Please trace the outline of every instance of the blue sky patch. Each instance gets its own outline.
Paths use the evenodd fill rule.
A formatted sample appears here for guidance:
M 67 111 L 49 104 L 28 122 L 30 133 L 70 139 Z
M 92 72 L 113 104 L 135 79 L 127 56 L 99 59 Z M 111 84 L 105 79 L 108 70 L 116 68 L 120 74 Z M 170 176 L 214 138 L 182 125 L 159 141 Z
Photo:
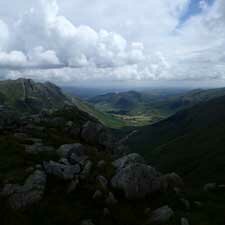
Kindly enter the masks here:
M 182 16 L 180 20 L 181 25 L 182 24 L 188 20 L 189 18 L 202 12 L 202 8 L 201 10 L 200 5 L 201 0 L 191 0 L 189 6 L 187 10 Z M 214 0 L 205 0 L 205 1 L 209 6 L 214 5 L 212 4 L 216 1 Z

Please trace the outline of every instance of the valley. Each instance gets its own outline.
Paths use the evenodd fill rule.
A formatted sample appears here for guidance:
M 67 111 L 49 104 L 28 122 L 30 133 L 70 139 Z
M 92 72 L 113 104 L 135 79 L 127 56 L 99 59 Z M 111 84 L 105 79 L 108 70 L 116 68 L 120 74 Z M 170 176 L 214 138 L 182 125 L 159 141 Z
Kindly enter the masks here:
M 20 225 L 39 224 L 80 224 L 92 223 L 100 225 L 110 224 L 119 224 L 140 225 L 140 222 L 147 225 L 164 224 L 163 216 L 166 212 L 166 224 L 173 225 L 179 225 L 183 220 L 188 221 L 192 224 L 200 224 L 209 225 L 214 224 L 223 225 L 224 220 L 225 200 L 224 176 L 225 144 L 225 89 L 185 90 L 132 91 L 106 94 L 85 99 L 67 93 L 51 83 L 38 83 L 32 80 L 22 78 L 14 81 L 10 80 L 0 82 L 0 94 L 1 98 L 0 119 L 0 214 L 4 224 Z M 160 216 L 153 220 L 155 213 L 160 213 Z

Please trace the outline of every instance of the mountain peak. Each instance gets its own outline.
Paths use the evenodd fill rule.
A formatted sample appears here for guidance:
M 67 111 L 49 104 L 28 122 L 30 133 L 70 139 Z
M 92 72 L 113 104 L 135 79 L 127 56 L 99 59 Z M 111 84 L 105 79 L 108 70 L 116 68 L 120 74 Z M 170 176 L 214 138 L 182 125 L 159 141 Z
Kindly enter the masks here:
M 5 104 L 9 106 L 15 108 L 20 110 L 18 111 L 25 111 L 29 110 L 37 112 L 46 109 L 51 109 L 58 108 L 63 106 L 70 101 L 62 92 L 61 89 L 54 84 L 50 82 L 40 83 L 35 81 L 31 79 L 20 78 L 16 80 L 8 80 L 0 82 L 0 91 L 1 99 L 4 99 Z

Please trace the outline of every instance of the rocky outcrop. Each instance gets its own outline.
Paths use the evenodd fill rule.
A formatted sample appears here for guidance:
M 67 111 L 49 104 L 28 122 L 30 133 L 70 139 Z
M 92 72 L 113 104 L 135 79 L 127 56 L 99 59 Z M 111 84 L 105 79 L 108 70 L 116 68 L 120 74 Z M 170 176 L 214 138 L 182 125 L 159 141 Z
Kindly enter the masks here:
M 160 179 L 159 174 L 155 169 L 148 165 L 138 163 L 134 163 L 129 165 L 124 168 L 120 169 L 112 179 L 111 182 L 113 188 L 118 189 L 123 191 L 127 199 L 138 199 L 143 198 L 152 194 L 160 190 Z
M 91 221 L 93 220 L 87 219 L 89 220 L 83 220 L 80 225 L 93 225 L 95 224 Z
M 187 218 L 183 217 L 181 219 L 181 225 L 189 225 L 189 222 Z
M 149 218 L 147 224 L 152 225 L 163 225 L 168 223 L 173 216 L 174 214 L 173 210 L 167 206 L 164 206 L 155 210 L 151 213 Z
M 90 121 L 88 121 L 83 125 L 81 133 L 81 138 L 87 143 L 93 145 L 99 145 L 111 149 L 113 148 L 113 144 L 111 136 L 106 129 L 102 124 Z
M 138 154 L 137 153 L 133 153 L 128 155 L 127 155 L 114 161 L 113 164 L 117 170 L 120 170 L 131 164 L 138 163 L 144 164 L 145 162 L 144 158 Z
M 28 145 L 25 147 L 25 151 L 30 154 L 48 153 L 54 152 L 56 150 L 52 147 L 43 145 L 42 143 L 36 143 L 32 145 Z
M 99 177 L 98 175 L 96 179 L 97 181 L 97 182 L 100 186 L 102 190 L 107 190 L 108 186 L 108 180 L 103 176 L 99 175 Z
M 4 188 L 2 192 L 3 196 L 8 198 L 8 201 L 12 209 L 20 209 L 25 208 L 38 202 L 42 199 L 45 189 L 47 179 L 46 175 L 43 171 L 39 170 L 36 170 L 33 174 L 28 177 L 25 182 L 23 186 L 12 184 L 7 184 Z
M 168 190 L 169 189 L 179 188 L 179 189 L 184 187 L 184 185 L 183 181 L 179 175 L 175 173 L 169 173 L 171 174 L 166 174 L 161 176 L 161 185 L 164 191 Z
M 74 165 L 67 165 L 52 161 L 48 162 L 44 162 L 43 165 L 45 170 L 48 175 L 52 175 L 57 177 L 61 179 L 68 180 L 72 180 L 75 176 L 76 175 L 80 173 L 81 169 L 79 165 L 78 164 Z
M 83 145 L 79 143 L 74 143 L 76 144 L 68 144 L 60 146 L 60 147 L 57 151 L 57 153 L 60 157 L 68 159 L 70 163 L 74 164 L 78 163 L 82 165 L 84 165 L 86 160 L 88 159 L 88 157 L 86 153 L 86 147 Z
M 89 176 L 91 172 L 93 164 L 92 161 L 88 160 L 85 165 L 81 173 L 80 178 L 83 179 L 87 179 Z

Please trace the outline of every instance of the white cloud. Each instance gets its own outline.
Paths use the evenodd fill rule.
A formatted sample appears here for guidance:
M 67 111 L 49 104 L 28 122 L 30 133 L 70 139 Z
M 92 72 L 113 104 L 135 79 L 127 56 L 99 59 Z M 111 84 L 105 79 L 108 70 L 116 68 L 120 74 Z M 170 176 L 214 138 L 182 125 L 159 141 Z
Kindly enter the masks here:
M 53 50 L 47 50 L 46 52 L 42 46 L 41 46 L 34 48 L 29 54 L 29 58 L 31 62 L 32 65 L 32 62 L 34 66 L 43 66 L 43 67 L 47 66 L 47 67 L 51 66 L 55 66 L 60 65 L 60 62 L 56 54 Z
M 7 24 L 2 21 L 1 20 L 0 18 L 0 51 L 6 47 L 9 37 L 9 32 Z
M 8 53 L 2 52 L 0 52 L 0 69 L 1 67 L 5 68 L 9 67 L 12 68 L 16 68 L 25 66 L 27 63 L 27 57 L 21 52 L 17 51 L 13 51 Z
M 31 60 L 36 60 L 37 65 L 47 64 L 49 60 L 50 65 L 55 64 L 61 64 L 66 67 L 82 67 L 86 66 L 107 67 L 115 67 L 139 62 L 143 56 L 143 48 L 137 49 L 136 44 L 130 43 L 130 44 L 119 34 L 102 30 L 98 32 L 87 26 L 75 26 L 66 18 L 58 14 L 59 10 L 55 0 L 41 0 L 39 8 L 35 9 L 31 9 L 15 24 L 15 37 L 11 43 L 13 47 L 27 55 L 30 51 L 30 49 L 35 49 L 35 52 L 31 56 Z M 41 50 L 36 46 L 42 46 Z M 37 50 L 39 49 L 39 52 L 37 57 Z
M 197 15 L 192 16 L 182 23 L 180 19 L 191 0 L 160 0 L 154 1 L 122 0 L 110 0 L 106 1 L 100 0 L 91 1 L 87 0 L 58 0 L 58 4 L 55 0 L 21 0 L 20 6 L 12 0 L 7 0 L 13 4 L 20 10 L 20 17 L 16 18 L 13 9 L 6 7 L 9 11 L 8 15 L 11 19 L 7 19 L 7 13 L 0 8 L 0 14 L 4 18 L 0 18 L 0 67 L 8 70 L 7 76 L 12 78 L 25 75 L 32 78 L 60 80 L 64 82 L 70 82 L 83 80 L 175 80 L 224 79 L 225 51 L 225 0 L 215 0 L 213 6 L 209 6 L 204 0 L 199 1 L 199 6 L 203 11 Z M 8 23 L 3 22 L 2 19 Z

